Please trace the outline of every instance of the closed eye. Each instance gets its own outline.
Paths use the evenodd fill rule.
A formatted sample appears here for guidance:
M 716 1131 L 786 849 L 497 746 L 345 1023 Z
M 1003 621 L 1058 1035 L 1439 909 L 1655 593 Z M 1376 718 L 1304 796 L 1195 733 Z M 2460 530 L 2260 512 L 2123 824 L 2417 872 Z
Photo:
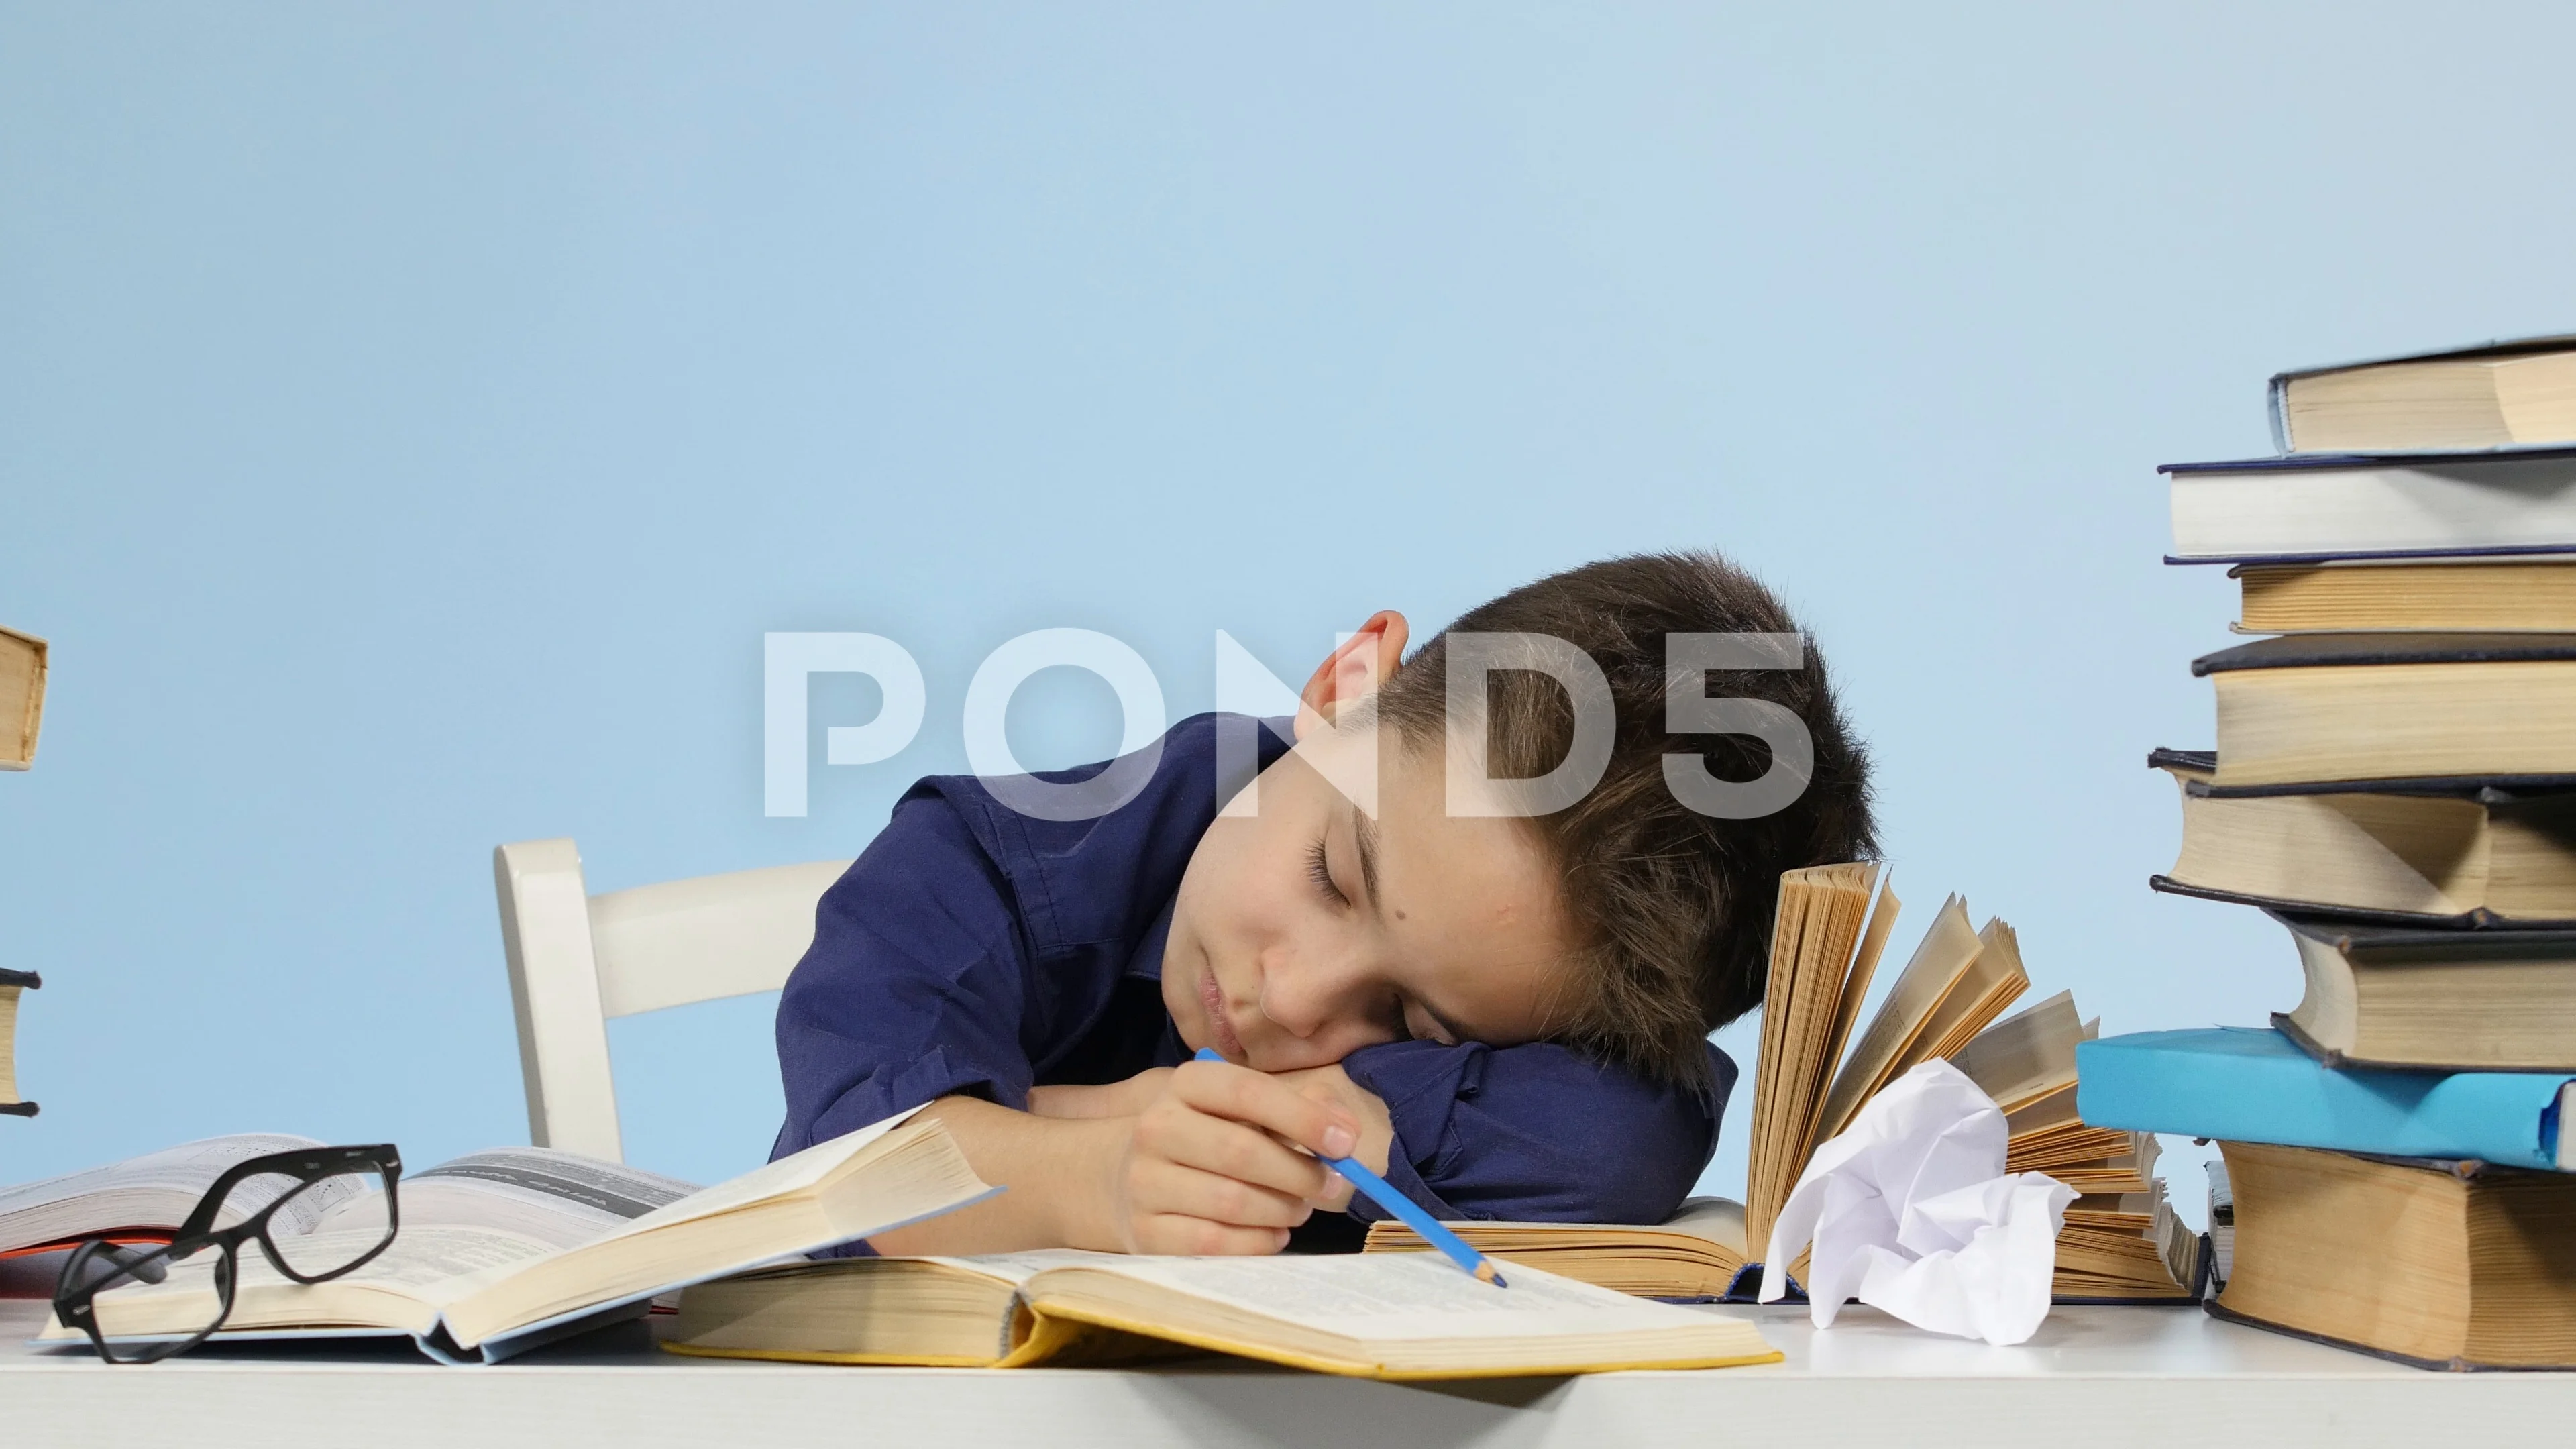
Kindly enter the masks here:
M 1319 891 L 1339 907 L 1350 906 L 1349 898 L 1333 880 L 1329 868 L 1325 841 L 1320 836 L 1310 847 L 1307 860 L 1307 873 Z

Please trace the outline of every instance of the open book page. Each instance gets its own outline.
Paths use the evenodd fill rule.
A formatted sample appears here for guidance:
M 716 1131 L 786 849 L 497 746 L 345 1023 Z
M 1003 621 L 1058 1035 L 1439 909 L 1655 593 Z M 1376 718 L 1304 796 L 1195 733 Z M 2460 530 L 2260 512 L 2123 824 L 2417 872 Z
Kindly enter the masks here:
M 1821 1087 L 1833 1064 L 1826 1051 L 1842 1017 L 1856 948 L 1861 942 L 1877 867 L 1856 863 L 1788 871 L 1782 877 L 1773 928 L 1758 1055 L 1748 1174 L 1748 1203 L 1756 1223 L 1766 1222 L 1787 1194 Z
M 279 1273 L 255 1245 L 238 1254 L 235 1305 L 227 1326 L 236 1331 L 294 1325 L 376 1326 L 408 1332 L 426 1332 L 435 1309 L 531 1262 L 599 1237 L 693 1190 L 689 1183 L 573 1154 L 534 1148 L 508 1148 L 470 1154 L 397 1181 L 400 1231 L 380 1255 L 352 1272 L 324 1284 L 299 1284 Z M 289 1218 L 313 1193 L 299 1194 L 270 1225 L 271 1236 L 297 1241 L 297 1262 L 322 1263 L 357 1258 L 383 1237 L 383 1213 L 373 1194 L 342 1191 L 327 1197 L 320 1212 Z M 112 1333 L 148 1334 L 203 1314 L 213 1297 L 214 1254 L 175 1264 L 167 1282 L 112 1290 L 97 1301 L 103 1328 Z
M 693 1183 L 574 1154 L 538 1148 L 506 1148 L 468 1154 L 399 1181 L 399 1201 L 407 1235 L 413 1223 L 493 1229 L 565 1249 L 592 1240 L 701 1190 Z
M 1691 1198 L 1661 1225 L 1663 1230 L 1686 1233 L 1706 1239 L 1739 1255 L 1748 1253 L 1746 1211 L 1742 1204 L 1720 1197 Z
M 2084 1034 L 2070 991 L 2062 991 L 1984 1030 L 1953 1058 L 1954 1064 L 2008 1114 L 2075 1083 L 2075 1048 Z
M 565 1317 L 731 1274 L 956 1209 L 997 1191 L 977 1177 L 942 1124 L 908 1111 L 648 1212 L 611 1231 L 448 1301 L 443 1324 L 455 1347 L 466 1349 Z
M 1690 1311 L 1639 1299 L 1524 1266 L 1514 1268 L 1508 1289 L 1485 1285 L 1435 1253 L 1257 1258 L 1105 1257 L 1096 1264 L 1067 1267 L 1059 1272 L 1101 1271 L 1146 1282 L 1256 1316 L 1277 1319 L 1359 1340 L 1507 1338 L 1537 1334 L 1602 1333 L 1665 1327 L 1699 1321 Z M 1023 1286 L 1036 1302 L 1044 1303 L 1049 1281 L 1041 1274 Z
M 1804 1109 L 1804 1120 L 1800 1123 L 1798 1160 L 1801 1164 L 1817 1145 L 1816 1134 L 1822 1119 L 1825 1095 L 1834 1070 L 1846 1051 L 1879 962 L 1903 905 L 1893 890 L 1891 877 L 1881 889 L 1847 977 Z
M 0 1252 L 121 1228 L 175 1229 L 218 1177 L 238 1162 L 271 1153 L 321 1146 L 311 1138 L 279 1134 L 242 1134 L 206 1139 L 45 1180 L 0 1189 Z M 231 1195 L 218 1226 L 228 1226 L 276 1200 L 293 1184 L 283 1177 L 262 1177 L 245 1182 Z M 280 1213 L 281 1224 L 300 1232 L 313 1228 L 330 1202 L 314 1202 L 308 1193 Z
M 300 1284 L 280 1274 L 256 1245 L 245 1245 L 237 1257 L 233 1309 L 226 1319 L 226 1335 L 281 1329 L 372 1329 L 412 1334 L 427 1333 L 435 1324 L 440 1304 L 555 1251 L 545 1242 L 491 1229 L 405 1223 L 394 1248 L 346 1275 L 320 1284 Z M 163 1283 L 131 1285 L 98 1295 L 94 1307 L 102 1330 L 111 1336 L 145 1337 L 188 1333 L 211 1319 L 219 1301 L 213 1275 L 219 1257 L 208 1251 L 171 1266 Z M 320 1261 L 342 1239 L 353 1258 L 381 1234 L 326 1230 L 303 1239 Z M 70 1339 L 82 1336 L 50 1318 L 39 1339 Z
M 1891 1081 L 1923 1062 L 1948 1057 L 1964 1048 L 2028 988 L 2028 978 L 2018 950 L 2017 935 L 2001 918 L 1991 918 L 1978 934 L 1980 951 L 1928 1020 L 1916 1042 L 1891 1065 L 1885 1079 Z
M 1097 1263 L 1115 1263 L 1127 1261 L 1126 1255 L 1071 1249 L 1047 1249 L 1014 1253 L 959 1257 L 930 1257 L 923 1260 L 999 1279 L 1017 1286 L 1023 1285 L 1036 1274 L 1051 1268 Z
M 1895 1065 L 1922 1039 L 1927 1024 L 1974 965 L 1985 945 L 1970 926 L 1963 898 L 1949 897 L 1833 1081 L 1813 1136 L 1818 1143 L 1830 1140 L 1846 1129 L 1864 1102 L 1893 1078 Z
M 914 1108 L 767 1164 L 743 1175 L 659 1206 L 625 1224 L 617 1235 L 648 1232 L 666 1226 L 714 1216 L 776 1198 L 810 1190 L 920 1111 Z

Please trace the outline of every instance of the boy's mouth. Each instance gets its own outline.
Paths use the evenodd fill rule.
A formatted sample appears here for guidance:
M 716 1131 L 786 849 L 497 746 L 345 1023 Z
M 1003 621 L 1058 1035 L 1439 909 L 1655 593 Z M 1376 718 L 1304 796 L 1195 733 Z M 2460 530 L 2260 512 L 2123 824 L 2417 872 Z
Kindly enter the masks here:
M 1232 1027 L 1225 1008 L 1224 997 L 1211 967 L 1203 973 L 1198 989 L 1217 1051 L 1229 1060 L 1241 1064 L 1247 1061 L 1249 1055 Z

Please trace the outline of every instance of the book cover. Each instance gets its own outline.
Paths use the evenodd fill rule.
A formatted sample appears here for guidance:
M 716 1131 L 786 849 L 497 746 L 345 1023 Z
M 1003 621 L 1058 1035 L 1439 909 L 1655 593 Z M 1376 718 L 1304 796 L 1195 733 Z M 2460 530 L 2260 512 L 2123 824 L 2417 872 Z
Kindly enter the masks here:
M 2240 670 L 2430 664 L 2482 664 L 2576 661 L 2576 634 L 2527 632 L 2373 632 L 2297 634 L 2267 638 L 2195 658 L 2190 669 L 2196 678 Z
M 2576 1078 L 2564 1073 L 2331 1070 L 2274 1029 L 2219 1028 L 2126 1034 L 2078 1046 L 2078 1107 L 2085 1121 L 2097 1125 L 2196 1137 L 2421 1158 L 2468 1159 L 2542 1170 L 2562 1170 L 2561 1103 Z

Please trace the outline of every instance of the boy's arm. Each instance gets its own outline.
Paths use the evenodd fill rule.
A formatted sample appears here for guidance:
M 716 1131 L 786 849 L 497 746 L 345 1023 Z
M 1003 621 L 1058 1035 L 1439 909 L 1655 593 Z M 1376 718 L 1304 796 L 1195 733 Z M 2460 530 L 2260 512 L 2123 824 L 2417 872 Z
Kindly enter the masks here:
M 1713 1083 L 1709 1089 L 1659 1086 L 1546 1042 L 1505 1048 L 1415 1041 L 1364 1048 L 1342 1063 L 1354 1082 L 1386 1101 L 1397 1144 L 1384 1175 L 1437 1217 L 1571 1222 L 1658 1223 L 1689 1193 L 1713 1152 L 1719 1118 L 1737 1072 L 1725 1055 L 1710 1048 Z M 1353 1210 L 1362 1217 L 1384 1216 L 1363 1201 Z

